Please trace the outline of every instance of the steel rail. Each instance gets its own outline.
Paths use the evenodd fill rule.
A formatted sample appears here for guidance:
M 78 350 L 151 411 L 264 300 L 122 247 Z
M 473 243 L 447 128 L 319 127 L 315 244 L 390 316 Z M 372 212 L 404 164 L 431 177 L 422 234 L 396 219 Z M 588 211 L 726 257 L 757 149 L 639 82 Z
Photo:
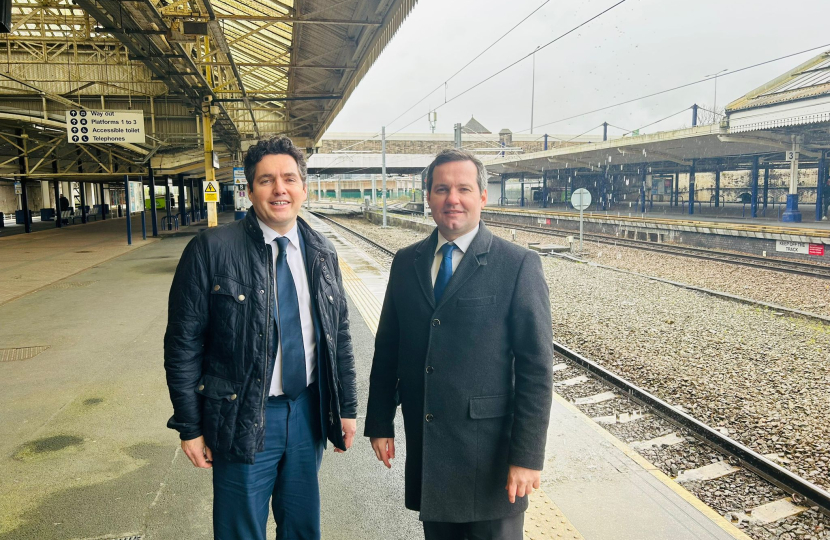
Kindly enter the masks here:
M 612 387 L 624 392 L 628 397 L 652 410 L 665 419 L 681 428 L 687 429 L 700 439 L 739 461 L 744 467 L 754 472 L 771 483 L 788 492 L 802 497 L 812 505 L 820 508 L 825 514 L 830 515 L 830 493 L 820 487 L 782 467 L 759 453 L 752 450 L 659 398 L 579 354 L 562 344 L 554 341 L 554 351 Z
M 311 211 L 310 213 L 319 219 L 335 225 L 347 231 L 351 234 L 355 236 L 392 257 L 394 257 L 395 253 L 387 248 L 363 235 L 351 229 L 329 217 L 321 213 Z
M 688 246 L 673 246 L 661 245 L 629 239 L 615 237 L 593 233 L 586 233 L 584 238 L 608 245 L 616 245 L 655 252 L 739 265 L 760 269 L 777 271 L 825 279 L 830 278 L 830 269 L 809 263 L 804 263 L 774 259 L 767 259 L 750 255 L 721 252 Z M 553 236 L 574 235 L 575 231 L 563 229 L 534 227 L 530 225 L 515 224 L 484 219 L 485 223 L 505 228 L 511 228 Z

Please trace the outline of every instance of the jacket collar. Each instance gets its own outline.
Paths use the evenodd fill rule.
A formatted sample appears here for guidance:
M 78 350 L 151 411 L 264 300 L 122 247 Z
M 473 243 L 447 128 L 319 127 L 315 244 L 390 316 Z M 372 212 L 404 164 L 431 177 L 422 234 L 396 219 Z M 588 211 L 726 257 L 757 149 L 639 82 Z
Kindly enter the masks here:
M 305 220 L 298 216 L 297 221 L 298 230 L 306 245 L 306 250 L 310 248 L 322 252 L 332 255 L 335 253 L 326 245 L 325 238 L 318 232 L 311 228 Z M 253 207 L 250 207 L 246 216 L 244 227 L 247 233 L 256 241 L 261 244 L 265 242 L 263 233 L 259 225 L 256 214 Z
M 437 228 L 425 239 L 416 246 L 415 264 L 417 279 L 428 302 L 434 309 L 444 304 L 473 274 L 479 267 L 487 264 L 486 258 L 491 246 L 493 235 L 481 221 L 479 231 L 473 240 L 446 288 L 440 303 L 436 306 L 434 299 L 434 290 L 431 275 L 431 271 L 438 239 L 438 232 Z

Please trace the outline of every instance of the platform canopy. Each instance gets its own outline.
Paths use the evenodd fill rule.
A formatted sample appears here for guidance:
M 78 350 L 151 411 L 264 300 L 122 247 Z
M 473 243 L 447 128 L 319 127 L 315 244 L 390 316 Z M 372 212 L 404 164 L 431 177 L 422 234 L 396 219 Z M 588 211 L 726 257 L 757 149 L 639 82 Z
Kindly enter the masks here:
M 203 103 L 209 98 L 215 108 L 214 139 L 223 177 L 251 142 L 270 134 L 287 134 L 302 148 L 312 149 L 414 6 L 414 0 L 12 0 L 12 30 L 0 43 L 0 178 L 68 179 L 107 180 L 127 173 L 146 174 L 148 166 L 160 167 L 159 173 L 199 175 L 203 160 Z M 66 141 L 66 112 L 73 109 L 140 110 L 144 112 L 146 139 L 142 144 L 74 144 Z M 163 168 L 166 162 L 178 164 L 176 170 Z
M 789 165 L 785 158 L 785 151 L 792 150 L 794 137 L 801 138 L 801 164 L 814 167 L 822 151 L 830 150 L 830 51 L 819 55 L 747 94 L 726 107 L 726 117 L 716 122 L 684 129 L 621 137 L 607 141 L 560 147 L 541 152 L 500 156 L 485 163 L 491 174 L 522 175 L 540 175 L 547 171 L 567 169 L 582 174 L 592 174 L 607 170 L 611 174 L 638 174 L 645 166 L 651 172 L 669 172 L 688 171 L 694 162 L 697 171 L 749 168 L 755 156 L 763 162 L 786 169 Z

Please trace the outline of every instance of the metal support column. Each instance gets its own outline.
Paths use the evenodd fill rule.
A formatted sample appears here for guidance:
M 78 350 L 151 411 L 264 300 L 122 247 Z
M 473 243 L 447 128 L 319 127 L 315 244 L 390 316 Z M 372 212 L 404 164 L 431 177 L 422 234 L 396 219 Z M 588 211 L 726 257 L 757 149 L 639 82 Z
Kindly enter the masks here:
M 189 196 L 190 203 L 190 207 L 191 223 L 197 222 L 196 210 L 196 206 L 194 184 L 194 179 L 189 177 L 188 181 L 190 193 L 190 198 Z
M 720 166 L 716 164 L 715 179 L 715 194 L 714 192 L 715 200 L 715 207 L 719 207 L 720 199 L 721 172 Z M 756 178 L 757 180 L 757 173 Z
M 759 157 L 753 155 L 751 169 L 751 218 L 757 218 L 758 200 L 758 191 L 759 169 Z
M 641 172 L 641 198 L 640 196 L 641 202 L 641 213 L 645 213 L 646 209 L 646 169 L 644 165 Z
M 57 180 L 53 182 L 54 186 L 54 190 L 55 204 L 56 210 L 55 223 L 57 228 L 62 228 L 62 222 L 60 202 L 60 184 Z
M 132 245 L 132 227 L 130 209 L 130 193 L 129 176 L 125 175 L 124 180 L 125 198 L 126 206 L 127 212 L 126 210 L 127 239 L 128 245 Z
M 205 181 L 210 182 L 215 181 L 213 142 L 212 126 L 215 119 L 212 110 L 211 103 L 203 103 L 204 129 L 204 155 Z M 208 227 L 216 227 L 218 224 L 217 207 L 217 202 L 207 202 L 207 213 Z M 200 201 L 203 201 L 203 197 L 200 197 Z M 207 43 L 207 36 L 205 40 Z
M 86 187 L 84 182 L 79 182 L 80 195 L 81 211 L 82 224 L 86 224 L 88 220 L 87 216 L 86 193 Z
M 676 172 L 674 176 L 674 185 L 673 189 L 674 205 L 675 207 L 679 206 L 679 172 Z
M 801 136 L 792 135 L 792 156 L 790 175 L 789 191 L 787 196 L 786 209 L 781 218 L 783 222 L 795 222 L 797 223 L 802 221 L 802 216 L 798 206 L 798 186 L 799 164 L 799 155 L 801 140 Z
M 178 188 L 178 204 L 177 208 L 181 223 L 179 224 L 183 226 L 187 225 L 186 212 L 185 190 L 184 181 L 184 175 L 180 173 L 177 178 Z
M 548 172 L 543 170 L 542 188 L 541 199 L 541 208 L 547 208 L 547 198 L 548 191 L 547 193 L 548 183 Z
M 521 173 L 521 179 L 520 186 L 521 190 L 520 199 L 520 207 L 524 207 L 525 205 L 525 173 Z
M 169 179 L 165 179 L 165 201 L 166 213 L 168 225 L 168 230 L 172 230 L 173 226 L 171 216 L 171 199 L 170 186 Z
M 155 186 L 155 179 L 152 167 L 148 167 L 148 173 L 149 195 L 151 212 L 150 212 L 152 223 L 152 237 L 158 237 L 157 211 L 156 207 Z
M 104 184 L 102 181 L 99 185 L 100 187 L 99 192 L 100 202 L 99 207 L 101 214 L 101 219 L 106 221 L 105 202 L 104 194 L 105 192 Z
M 19 179 L 21 186 L 21 204 L 23 216 L 24 232 L 31 233 L 31 218 L 29 212 L 27 186 L 28 160 L 26 147 L 28 138 L 23 130 L 19 129 L 15 131 L 22 140 L 22 147 L 17 147 L 19 169 L 22 174 Z
M 695 191 L 695 180 L 696 164 L 696 160 L 693 159 L 690 167 L 689 178 L 689 215 L 694 215 Z
M 607 132 L 608 124 L 609 123 L 605 122 L 603 124 L 603 141 L 607 141 Z
M 816 222 L 822 221 L 823 216 L 823 210 L 824 188 L 826 173 L 826 161 L 825 152 L 823 149 L 820 153 L 820 157 L 818 163 L 817 183 L 816 202 Z
M 548 134 L 544 134 L 544 150 L 548 150 Z
M 698 106 L 699 105 L 695 104 L 692 107 L 692 127 L 697 126 L 698 112 Z
M 763 209 L 766 210 L 768 203 L 769 178 L 770 170 L 770 166 L 766 163 L 764 173 L 763 196 Z

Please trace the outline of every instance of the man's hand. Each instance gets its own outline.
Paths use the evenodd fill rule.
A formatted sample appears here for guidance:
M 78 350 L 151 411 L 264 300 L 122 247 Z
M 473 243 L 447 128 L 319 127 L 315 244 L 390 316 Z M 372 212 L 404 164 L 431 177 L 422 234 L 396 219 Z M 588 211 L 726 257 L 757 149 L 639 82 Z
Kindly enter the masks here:
M 349 419 L 341 418 L 341 426 L 344 439 L 345 446 L 347 450 L 351 447 L 353 442 L 356 431 L 356 419 Z M 335 447 L 334 451 L 338 453 L 344 453 L 345 451 Z
M 205 444 L 204 436 L 200 436 L 194 439 L 181 441 L 181 446 L 184 452 L 193 464 L 195 466 L 199 468 L 212 468 L 212 452 Z
M 516 497 L 521 497 L 531 494 L 534 489 L 539 489 L 540 483 L 541 471 L 510 465 L 509 468 L 507 484 L 505 488 L 508 492 L 508 496 L 510 503 L 515 503 Z
M 395 458 L 395 453 L 394 438 L 369 438 L 373 449 L 378 460 L 383 462 L 387 468 L 391 468 L 390 460 Z

